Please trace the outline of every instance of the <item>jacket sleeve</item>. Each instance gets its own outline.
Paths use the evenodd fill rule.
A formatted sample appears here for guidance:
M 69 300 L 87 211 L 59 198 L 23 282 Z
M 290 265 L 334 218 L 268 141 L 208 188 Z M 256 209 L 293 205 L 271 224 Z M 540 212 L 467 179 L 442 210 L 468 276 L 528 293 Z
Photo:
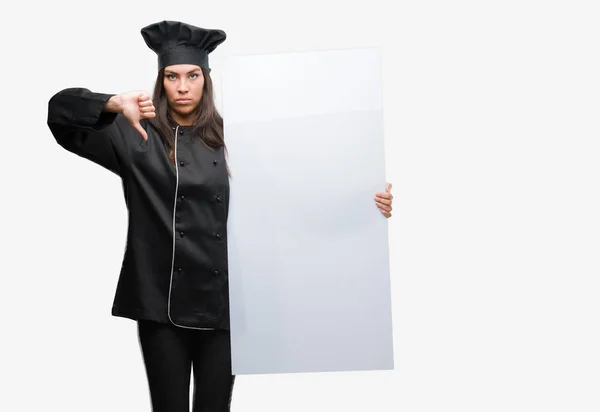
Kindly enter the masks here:
M 47 123 L 58 144 L 68 151 L 87 159 L 121 176 L 129 161 L 129 150 L 125 134 L 122 129 L 123 123 L 114 121 L 121 115 L 104 111 L 104 105 L 114 94 L 95 93 L 83 88 L 69 88 L 59 92 L 52 97 L 49 102 Z M 117 124 L 121 123 L 121 127 Z

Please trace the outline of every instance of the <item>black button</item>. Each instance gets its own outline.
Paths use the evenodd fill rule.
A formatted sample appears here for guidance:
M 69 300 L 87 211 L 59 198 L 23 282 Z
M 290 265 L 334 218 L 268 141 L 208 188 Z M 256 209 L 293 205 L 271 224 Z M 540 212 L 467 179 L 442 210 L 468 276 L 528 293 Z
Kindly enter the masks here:
M 214 274 L 217 275 L 219 275 L 219 271 L 218 270 L 214 270 Z
M 218 161 L 215 159 L 214 161 L 213 159 L 213 164 L 216 165 L 217 165 Z
M 215 196 L 215 200 L 220 203 L 222 199 L 221 198 L 220 196 Z
M 184 130 L 180 128 L 179 132 L 181 136 L 182 135 L 184 134 Z
M 183 239 L 184 235 L 184 232 L 182 231 L 181 230 L 180 235 Z
M 181 200 L 179 201 L 183 201 L 185 198 L 182 194 L 179 199 Z
M 217 239 L 220 239 L 221 237 L 220 233 L 216 233 L 215 236 Z
M 180 161 L 180 165 L 183 166 L 185 165 L 184 161 Z
M 182 268 L 178 268 L 178 272 L 181 273 L 182 273 Z

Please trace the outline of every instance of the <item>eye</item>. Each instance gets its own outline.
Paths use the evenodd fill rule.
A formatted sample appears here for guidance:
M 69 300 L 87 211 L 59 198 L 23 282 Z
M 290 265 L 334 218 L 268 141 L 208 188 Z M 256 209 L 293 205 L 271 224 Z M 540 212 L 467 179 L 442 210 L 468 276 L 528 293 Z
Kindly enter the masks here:
M 175 75 L 173 74 L 169 74 L 165 76 L 168 78 L 166 79 L 171 80 L 175 80 Z
M 190 78 L 195 79 L 199 76 L 198 75 L 197 73 L 192 73 L 190 76 Z

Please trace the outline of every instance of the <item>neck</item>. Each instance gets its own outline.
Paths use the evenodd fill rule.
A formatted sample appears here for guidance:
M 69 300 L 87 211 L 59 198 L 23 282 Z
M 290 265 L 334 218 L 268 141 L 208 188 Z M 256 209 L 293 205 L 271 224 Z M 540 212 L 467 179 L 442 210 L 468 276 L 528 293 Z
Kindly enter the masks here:
M 175 113 L 171 113 L 171 117 L 178 125 L 183 126 L 193 126 L 193 121 L 195 116 L 190 115 L 186 116 L 181 116 Z

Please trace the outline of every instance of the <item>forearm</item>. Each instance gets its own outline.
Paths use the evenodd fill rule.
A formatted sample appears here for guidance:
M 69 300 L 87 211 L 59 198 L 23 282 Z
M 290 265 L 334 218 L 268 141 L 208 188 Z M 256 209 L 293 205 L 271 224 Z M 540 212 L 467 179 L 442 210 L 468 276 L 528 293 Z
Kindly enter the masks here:
M 103 128 L 114 121 L 117 112 L 111 110 L 118 110 L 120 99 L 112 98 L 116 95 L 109 94 L 95 93 L 83 88 L 72 88 L 62 90 L 53 96 L 50 100 L 48 110 L 48 124 L 52 124 L 73 127 L 80 127 Z M 105 109 L 109 100 L 113 100 L 109 105 L 110 111 Z
M 122 173 L 122 165 L 128 155 L 128 149 L 119 129 L 114 123 L 119 114 L 120 98 L 110 94 L 95 93 L 83 88 L 72 88 L 60 91 L 50 99 L 48 110 L 48 125 L 57 142 L 65 149 L 95 162 L 118 174 Z

